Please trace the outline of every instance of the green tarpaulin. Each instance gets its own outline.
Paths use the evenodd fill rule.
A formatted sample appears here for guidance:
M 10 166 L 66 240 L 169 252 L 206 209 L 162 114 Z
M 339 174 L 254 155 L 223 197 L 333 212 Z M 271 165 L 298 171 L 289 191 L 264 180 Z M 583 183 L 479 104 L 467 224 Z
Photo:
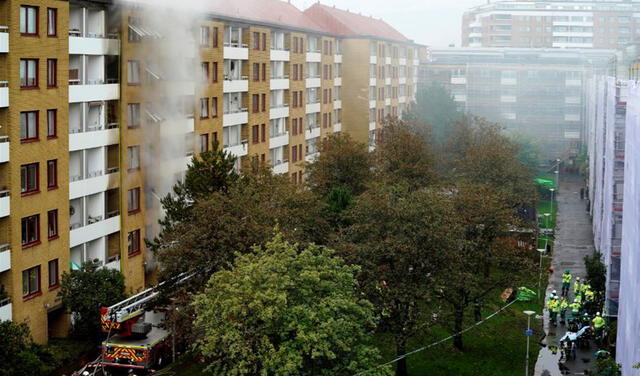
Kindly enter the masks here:
M 537 293 L 532 290 L 525 287 L 519 287 L 517 293 L 517 299 L 520 301 L 531 301 L 537 298 L 536 294 Z

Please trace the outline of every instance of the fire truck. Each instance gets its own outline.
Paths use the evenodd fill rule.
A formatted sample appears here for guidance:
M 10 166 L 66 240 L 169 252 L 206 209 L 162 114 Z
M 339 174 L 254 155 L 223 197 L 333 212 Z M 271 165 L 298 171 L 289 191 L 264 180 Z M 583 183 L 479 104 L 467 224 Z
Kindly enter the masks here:
M 163 308 L 150 308 L 149 306 L 160 293 L 160 287 L 166 284 L 175 284 L 189 279 L 195 273 L 183 273 L 177 277 L 141 292 L 109 307 L 101 307 L 101 327 L 103 332 L 107 334 L 107 338 L 102 342 L 102 351 L 98 362 L 93 365 L 107 370 L 112 367 L 125 368 L 143 371 L 149 371 L 160 368 L 169 360 L 172 350 L 172 334 L 162 326 L 167 310 Z

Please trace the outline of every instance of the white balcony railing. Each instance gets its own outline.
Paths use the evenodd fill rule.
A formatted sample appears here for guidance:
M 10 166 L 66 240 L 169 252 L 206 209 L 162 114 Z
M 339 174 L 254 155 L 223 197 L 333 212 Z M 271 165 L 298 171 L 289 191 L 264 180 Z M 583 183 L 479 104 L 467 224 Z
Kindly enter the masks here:
M 11 300 L 8 296 L 7 298 L 1 299 L 0 302 L 0 321 L 12 321 L 12 307 Z
M 11 253 L 9 244 L 0 244 L 0 273 L 11 269 Z
M 0 136 L 0 163 L 10 162 L 9 161 L 9 152 L 10 148 L 9 137 L 7 136 Z
M 9 190 L 0 190 L 0 218 L 4 217 L 9 216 L 10 212 L 10 203 Z
M 224 147 L 224 150 L 238 158 L 248 155 L 248 140 L 244 140 L 240 143 L 235 145 L 228 145 Z

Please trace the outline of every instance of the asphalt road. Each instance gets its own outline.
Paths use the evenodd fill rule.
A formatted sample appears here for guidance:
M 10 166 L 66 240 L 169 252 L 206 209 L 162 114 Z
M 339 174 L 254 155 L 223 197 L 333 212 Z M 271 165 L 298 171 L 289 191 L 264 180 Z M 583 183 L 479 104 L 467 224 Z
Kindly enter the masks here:
M 560 186 L 557 198 L 558 209 L 555 248 L 553 252 L 551 265 L 555 271 L 549 275 L 549 283 L 545 296 L 549 296 L 552 290 L 556 290 L 560 295 L 562 288 L 561 276 L 565 269 L 570 269 L 574 278 L 579 277 L 583 280 L 586 275 L 585 266 L 583 260 L 584 256 L 592 253 L 594 249 L 592 227 L 591 221 L 586 209 L 586 200 L 580 200 L 580 190 L 583 181 L 581 176 L 561 174 Z M 566 327 L 559 323 L 557 327 L 550 325 L 548 313 L 544 313 L 544 329 L 547 336 L 540 342 L 545 345 L 541 350 L 535 369 L 534 376 L 583 375 L 585 371 L 594 366 L 594 357 L 595 347 L 593 343 L 591 350 L 579 350 L 575 361 L 560 362 L 560 352 L 554 354 L 550 351 L 549 346 L 559 346 L 559 340 L 566 332 Z

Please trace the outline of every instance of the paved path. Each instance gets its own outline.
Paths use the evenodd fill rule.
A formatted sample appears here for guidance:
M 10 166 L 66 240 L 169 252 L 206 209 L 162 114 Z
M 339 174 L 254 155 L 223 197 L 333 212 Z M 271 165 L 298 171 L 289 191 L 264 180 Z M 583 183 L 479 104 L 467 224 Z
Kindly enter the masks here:
M 560 192 L 557 198 L 558 209 L 555 248 L 553 253 L 552 266 L 555 272 L 549 276 L 549 284 L 545 296 L 549 296 L 552 290 L 557 290 L 559 295 L 562 289 L 561 276 L 565 269 L 571 269 L 572 275 L 584 279 L 586 272 L 583 260 L 584 256 L 593 252 L 593 241 L 592 224 L 586 209 L 586 200 L 580 200 L 580 189 L 582 185 L 582 178 L 575 175 L 561 176 Z M 595 350 L 579 350 L 577 360 L 559 364 L 560 353 L 554 354 L 549 350 L 548 346 L 559 346 L 559 340 L 566 332 L 565 326 L 559 323 L 557 327 L 550 326 L 548 314 L 544 314 L 544 329 L 547 336 L 542 342 L 546 347 L 541 349 L 539 358 L 535 368 L 535 376 L 580 375 L 593 366 L 594 361 L 593 354 Z

